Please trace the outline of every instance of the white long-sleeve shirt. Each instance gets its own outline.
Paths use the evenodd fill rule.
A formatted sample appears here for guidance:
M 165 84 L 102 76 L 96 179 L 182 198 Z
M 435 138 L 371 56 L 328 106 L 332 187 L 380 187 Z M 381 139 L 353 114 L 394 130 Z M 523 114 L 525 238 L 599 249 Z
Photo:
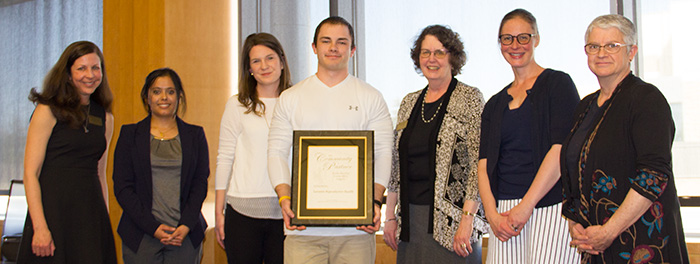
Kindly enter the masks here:
M 294 130 L 374 130 L 374 182 L 386 187 L 390 177 L 393 136 L 392 123 L 387 106 L 380 92 L 365 82 L 351 75 L 340 83 L 332 87 L 326 85 L 313 75 L 298 83 L 282 93 L 275 108 L 269 132 L 268 157 L 268 170 L 272 186 L 283 184 L 291 185 L 291 172 L 289 160 Z M 352 227 L 309 227 L 303 231 L 284 230 L 289 235 L 339 236 L 367 234 Z
M 265 116 L 259 116 L 252 112 L 245 115 L 247 108 L 239 102 L 237 96 L 233 96 L 227 101 L 221 123 L 217 161 L 215 190 L 226 190 L 227 197 L 251 198 L 266 197 L 277 197 L 267 173 L 267 152 L 269 123 L 277 98 L 260 98 L 266 106 Z

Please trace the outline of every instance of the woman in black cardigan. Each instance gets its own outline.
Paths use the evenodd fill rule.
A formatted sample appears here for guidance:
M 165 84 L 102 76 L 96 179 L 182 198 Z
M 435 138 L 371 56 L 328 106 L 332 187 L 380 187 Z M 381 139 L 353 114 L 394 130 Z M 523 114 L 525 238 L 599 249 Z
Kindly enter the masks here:
M 512 68 L 514 80 L 487 102 L 481 119 L 481 136 L 478 167 L 479 187 L 485 213 L 491 228 L 486 263 L 578 263 L 580 256 L 567 244 L 572 240 L 567 233 L 567 223 L 560 215 L 562 203 L 559 167 L 559 156 L 561 145 L 570 129 L 572 113 L 580 98 L 573 82 L 567 73 L 541 67 L 535 60 L 535 49 L 541 41 L 535 18 L 528 10 L 515 9 L 504 16 L 499 29 L 499 44 L 502 55 Z
M 630 72 L 630 63 L 637 52 L 635 28 L 631 21 L 619 15 L 604 15 L 595 19 L 587 28 L 585 50 L 588 56 L 588 66 L 599 80 L 600 90 L 584 98 L 575 111 L 575 124 L 562 149 L 561 162 L 564 199 L 563 215 L 568 219 L 570 232 L 573 238 L 572 245 L 577 247 L 584 263 L 689 263 L 680 214 L 680 209 L 671 168 L 671 149 L 675 130 L 669 105 L 664 97 L 656 87 L 641 80 Z

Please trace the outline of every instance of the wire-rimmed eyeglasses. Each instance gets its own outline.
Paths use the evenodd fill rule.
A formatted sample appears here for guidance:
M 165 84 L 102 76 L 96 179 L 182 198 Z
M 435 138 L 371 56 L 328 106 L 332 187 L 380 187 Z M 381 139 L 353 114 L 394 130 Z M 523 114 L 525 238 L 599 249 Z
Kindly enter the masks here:
M 621 47 L 630 46 L 632 44 L 612 43 L 602 45 L 590 43 L 584 46 L 585 50 L 586 53 L 591 54 L 598 54 L 602 47 L 607 53 L 611 54 L 616 53 L 620 51 Z
M 426 49 L 422 49 L 420 52 L 420 57 L 425 58 L 431 57 L 429 56 L 432 54 L 434 54 L 435 58 L 440 59 L 445 58 L 447 54 L 450 52 L 444 49 L 437 49 L 433 51 L 428 50 Z

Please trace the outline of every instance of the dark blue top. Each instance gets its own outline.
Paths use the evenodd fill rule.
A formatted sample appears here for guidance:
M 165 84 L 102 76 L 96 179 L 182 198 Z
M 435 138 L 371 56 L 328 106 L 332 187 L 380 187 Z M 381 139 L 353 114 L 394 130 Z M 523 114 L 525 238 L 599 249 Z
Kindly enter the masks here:
M 506 108 L 503 112 L 501 131 L 501 149 L 498 161 L 497 169 L 498 179 L 498 195 L 500 199 L 521 199 L 526 193 L 534 178 L 536 172 L 533 158 L 532 127 L 532 117 L 533 113 L 532 106 L 528 95 L 519 108 L 513 109 Z
M 579 95 L 571 78 L 566 73 L 546 68 L 538 77 L 529 92 L 530 103 L 532 107 L 531 135 L 533 144 L 532 151 L 532 158 L 537 172 L 542 161 L 553 144 L 561 144 L 568 134 L 572 125 L 573 112 L 579 100 Z M 496 172 L 501 150 L 502 112 L 507 108 L 511 98 L 507 93 L 509 85 L 488 100 L 485 106 L 482 115 L 481 133 L 479 155 L 479 159 L 487 158 L 487 172 L 492 193 L 497 200 L 502 199 L 498 194 L 498 178 Z M 561 181 L 559 179 L 551 190 L 542 198 L 536 206 L 538 208 L 555 204 L 562 201 Z
M 599 119 L 601 112 L 601 107 L 599 107 L 596 100 L 591 103 L 588 111 L 576 130 L 572 132 L 566 153 L 561 153 L 561 155 L 566 155 L 567 169 L 571 182 L 575 182 L 578 181 L 578 168 L 580 152 L 586 139 L 587 139 L 588 133 L 593 128 L 595 121 Z

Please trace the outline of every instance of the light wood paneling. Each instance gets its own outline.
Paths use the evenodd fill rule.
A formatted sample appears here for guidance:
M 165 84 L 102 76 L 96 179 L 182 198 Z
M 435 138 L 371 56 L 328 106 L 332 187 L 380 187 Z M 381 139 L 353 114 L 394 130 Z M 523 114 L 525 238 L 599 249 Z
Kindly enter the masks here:
M 209 194 L 205 203 L 205 216 L 210 224 L 211 229 L 214 224 L 214 181 L 220 122 L 226 101 L 230 95 L 230 26 L 229 1 L 221 0 L 200 1 L 178 0 L 169 0 L 165 8 L 165 64 L 178 72 L 182 80 L 187 95 L 188 105 L 187 113 L 182 118 L 188 122 L 203 126 L 208 141 L 211 173 L 209 180 Z M 218 245 L 213 235 L 203 243 L 204 254 L 202 264 L 217 263 L 223 263 L 216 260 L 225 259 L 225 254 Z
M 392 264 L 396 263 L 396 251 L 394 251 L 385 243 L 383 239 L 383 235 L 378 234 L 375 236 L 376 240 L 376 253 L 375 264 Z

